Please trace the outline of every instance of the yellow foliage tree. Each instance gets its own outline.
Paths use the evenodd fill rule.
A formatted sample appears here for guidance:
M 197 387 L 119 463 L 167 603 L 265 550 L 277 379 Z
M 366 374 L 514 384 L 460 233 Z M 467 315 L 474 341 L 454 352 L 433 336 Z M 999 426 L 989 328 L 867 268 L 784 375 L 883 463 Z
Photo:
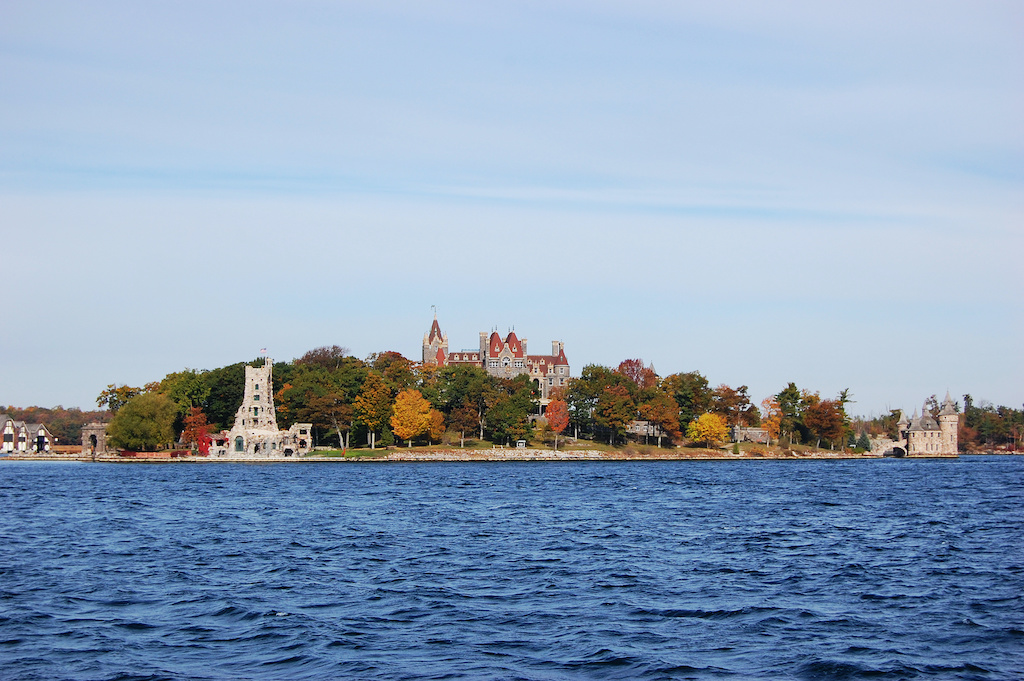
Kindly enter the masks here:
M 426 432 L 428 432 L 431 424 L 430 412 L 431 408 L 429 403 L 418 390 L 408 389 L 399 392 L 394 403 L 393 414 L 390 421 L 394 434 L 407 441 L 411 448 L 411 439 Z
M 772 440 L 778 440 L 780 436 L 782 417 L 782 412 L 781 407 L 777 399 L 773 397 L 769 397 L 764 399 L 761 404 L 762 417 L 761 422 L 761 426 L 766 432 L 768 436 L 768 444 L 770 445 Z
M 428 437 L 430 441 L 440 441 L 445 431 L 445 422 L 443 413 L 435 409 L 430 409 L 429 414 L 429 420 Z
M 709 448 L 714 448 L 727 437 L 728 430 L 725 420 L 717 414 L 705 413 L 690 423 L 687 428 L 687 437 L 693 441 L 703 443 Z

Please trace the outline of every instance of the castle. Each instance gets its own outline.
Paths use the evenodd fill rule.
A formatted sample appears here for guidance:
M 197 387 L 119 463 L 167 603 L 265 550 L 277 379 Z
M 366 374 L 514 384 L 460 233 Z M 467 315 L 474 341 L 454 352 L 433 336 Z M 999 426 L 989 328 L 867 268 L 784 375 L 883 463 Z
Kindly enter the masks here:
M 497 331 L 479 333 L 479 348 L 449 352 L 448 336 L 442 333 L 435 314 L 432 325 L 423 338 L 422 361 L 424 365 L 450 366 L 467 365 L 483 368 L 488 374 L 502 378 L 512 378 L 525 373 L 530 376 L 541 399 L 541 404 L 546 405 L 550 400 L 550 394 L 556 388 L 567 386 L 570 379 L 570 366 L 564 352 L 564 342 L 552 340 L 551 355 L 528 355 L 526 338 L 520 339 L 511 330 L 503 340 Z
M 293 456 L 307 453 L 311 448 L 311 423 L 296 423 L 288 430 L 278 430 L 273 399 L 272 361 L 267 357 L 262 367 L 245 366 L 245 383 L 242 403 L 237 412 L 233 428 L 214 436 L 209 452 L 210 456 L 257 457 Z
M 902 410 L 897 425 L 897 441 L 884 439 L 873 442 L 872 452 L 893 456 L 958 456 L 958 435 L 959 417 L 956 407 L 948 392 L 938 412 L 937 421 L 925 406 L 919 416 L 916 410 L 909 421 Z

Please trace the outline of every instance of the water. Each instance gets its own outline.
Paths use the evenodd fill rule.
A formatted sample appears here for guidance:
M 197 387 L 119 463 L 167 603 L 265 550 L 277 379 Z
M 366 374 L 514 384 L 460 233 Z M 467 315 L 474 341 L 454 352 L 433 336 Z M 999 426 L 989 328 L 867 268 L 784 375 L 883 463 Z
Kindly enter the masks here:
M 986 457 L 959 460 L 255 465 L 0 463 L 0 679 L 694 679 L 1024 678 L 1024 457 Z

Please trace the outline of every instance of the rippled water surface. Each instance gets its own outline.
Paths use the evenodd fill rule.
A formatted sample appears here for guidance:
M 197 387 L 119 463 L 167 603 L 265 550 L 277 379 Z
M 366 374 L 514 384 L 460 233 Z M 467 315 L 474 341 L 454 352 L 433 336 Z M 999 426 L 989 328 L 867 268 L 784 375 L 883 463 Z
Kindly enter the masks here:
M 397 464 L 139 465 L 8 462 L 0 465 L 0 679 L 445 679 L 1023 678 L 1024 667 L 1024 457 L 988 457 L 953 460 Z

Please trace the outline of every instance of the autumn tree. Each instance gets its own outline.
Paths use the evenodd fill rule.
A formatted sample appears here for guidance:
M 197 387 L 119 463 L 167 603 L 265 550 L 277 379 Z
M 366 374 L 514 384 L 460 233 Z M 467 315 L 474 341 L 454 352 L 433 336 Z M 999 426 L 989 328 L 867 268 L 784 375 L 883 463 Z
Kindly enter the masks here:
M 334 371 L 340 369 L 346 357 L 349 353 L 349 349 L 336 345 L 330 346 L 323 346 L 309 350 L 301 357 L 293 362 L 297 366 L 317 367 L 329 371 Z
M 761 427 L 765 430 L 768 437 L 768 443 L 770 446 L 772 439 L 779 440 L 782 417 L 781 408 L 776 398 L 770 397 L 763 400 L 761 404 Z
M 392 401 L 390 391 L 381 376 L 376 372 L 370 372 L 367 376 L 360 391 L 354 401 L 353 406 L 359 419 L 369 429 L 371 449 L 375 448 L 376 433 L 386 426 L 391 415 L 392 407 Z
M 191 407 L 188 414 L 184 418 L 184 427 L 181 438 L 182 442 L 189 445 L 193 449 L 198 448 L 208 437 L 210 427 L 208 423 L 207 417 L 200 407 Z
M 721 383 L 712 393 L 712 411 L 722 416 L 730 426 L 756 426 L 760 420 L 760 414 L 755 406 L 750 402 L 748 394 L 748 387 L 744 385 L 736 389 Z
M 703 443 L 706 448 L 715 448 L 726 439 L 728 432 L 727 424 L 719 414 L 707 413 L 700 416 L 690 423 L 687 428 L 687 437 L 697 443 Z
M 658 382 L 658 378 L 652 367 L 644 367 L 642 359 L 637 358 L 635 359 L 628 359 L 621 362 L 615 371 L 629 380 L 639 389 L 646 389 L 655 387 Z
M 553 399 L 549 403 L 545 412 L 546 419 L 549 427 L 555 436 L 554 448 L 557 450 L 557 443 L 558 435 L 562 433 L 568 425 L 569 421 L 569 416 L 568 407 L 565 401 L 558 399 Z
M 430 405 L 418 390 L 408 389 L 399 392 L 395 400 L 392 414 L 390 421 L 394 434 L 407 441 L 410 448 L 413 438 L 427 432 L 431 426 Z
M 428 435 L 428 445 L 437 440 L 439 443 L 445 432 L 445 423 L 444 414 L 437 409 L 431 408 L 428 415 L 429 422 L 427 431 Z
M 415 384 L 414 363 L 399 353 L 394 351 L 371 354 L 367 361 L 372 368 L 380 374 L 391 390 L 393 394 L 410 387 Z
M 116 448 L 137 451 L 154 451 L 158 446 L 173 443 L 174 435 L 173 426 L 177 411 L 176 404 L 166 396 L 158 393 L 145 393 L 134 397 L 120 407 L 107 428 L 109 443 Z
M 672 440 L 676 439 L 682 434 L 679 425 L 678 406 L 673 399 L 663 392 L 658 392 L 653 397 L 639 405 L 638 410 L 641 419 L 645 420 L 659 428 L 658 441 L 658 447 L 661 447 L 663 434 L 668 436 Z
M 615 439 L 624 435 L 626 425 L 636 418 L 636 406 L 628 389 L 623 385 L 615 385 L 604 388 L 598 400 L 595 411 L 595 418 L 598 425 L 607 430 L 609 438 L 609 445 L 614 445 Z
M 460 433 L 460 446 L 464 448 L 465 438 L 465 433 L 476 429 L 481 421 L 476 407 L 472 403 L 467 403 L 451 412 L 449 416 L 449 424 L 452 429 Z
M 822 439 L 828 440 L 831 446 L 842 438 L 844 431 L 844 416 L 839 402 L 835 400 L 808 399 L 803 415 L 803 423 L 813 435 L 817 437 L 816 447 L 820 446 Z

